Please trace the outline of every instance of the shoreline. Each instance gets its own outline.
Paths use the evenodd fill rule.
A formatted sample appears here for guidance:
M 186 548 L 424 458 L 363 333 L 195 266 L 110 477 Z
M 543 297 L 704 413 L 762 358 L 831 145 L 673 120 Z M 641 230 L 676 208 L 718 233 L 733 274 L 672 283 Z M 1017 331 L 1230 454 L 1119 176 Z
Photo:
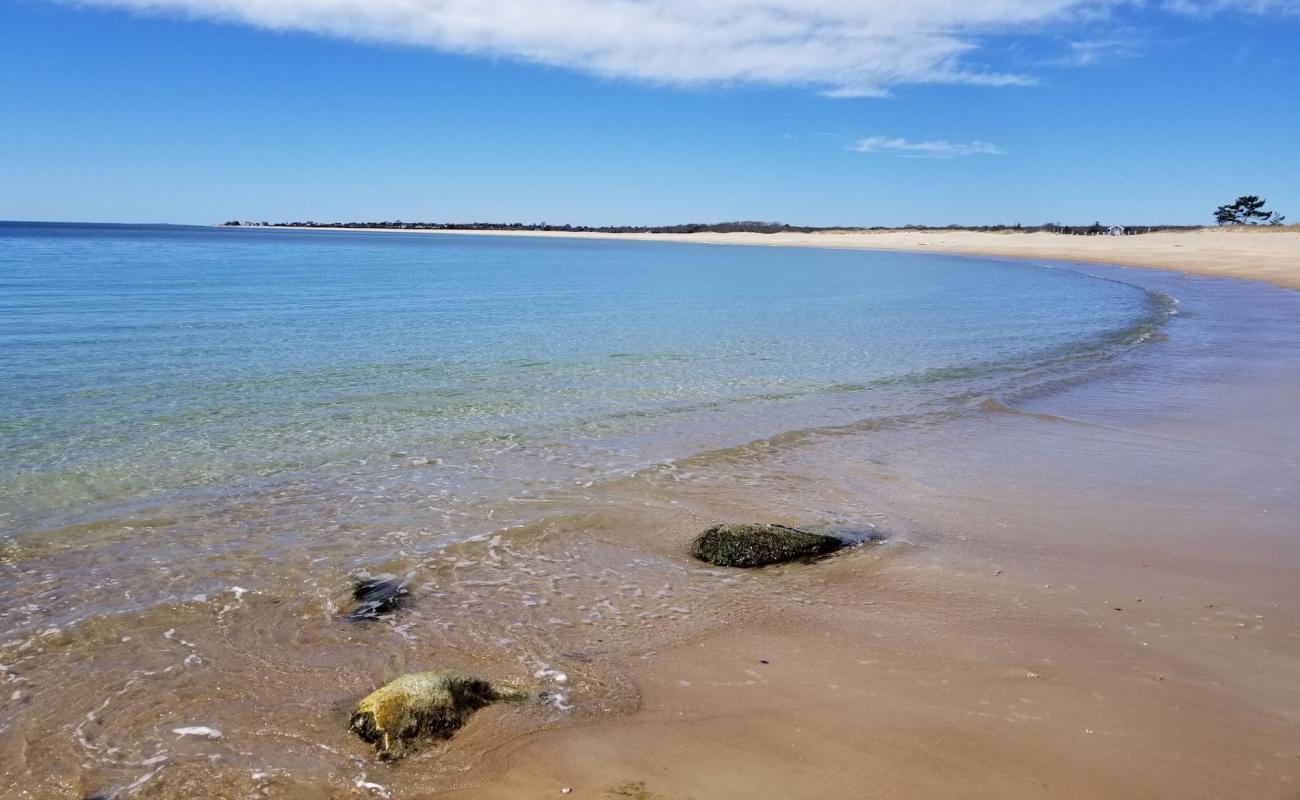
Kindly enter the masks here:
M 724 617 L 687 641 L 626 654 L 620 663 L 640 692 L 636 710 L 528 733 L 506 744 L 446 798 L 513 800 L 572 788 L 574 796 L 672 799 L 691 797 L 1015 797 L 1106 798 L 1292 797 L 1300 771 L 1290 739 L 1300 695 L 1289 678 L 1300 659 L 1294 586 L 1294 470 L 1283 467 L 1300 422 L 1287 399 L 1298 389 L 1293 357 L 1254 350 L 1282 330 L 1294 340 L 1295 325 L 1274 326 L 1267 315 L 1239 322 L 1232 351 L 1245 357 L 1214 378 L 1202 371 L 1219 357 L 1188 342 L 1205 325 L 1259 312 L 1274 289 L 1243 283 L 1188 288 L 1188 313 L 1172 322 L 1171 340 L 1132 351 L 1138 363 L 1060 391 L 1029 395 L 955 423 L 960 448 L 941 433 L 875 429 L 870 435 L 810 439 L 761 460 L 785 476 L 776 486 L 820 487 L 817 508 L 870 509 L 896 537 L 877 552 L 852 551 L 814 565 L 788 565 L 741 575 L 711 591 L 718 615 L 737 602 L 746 613 Z M 760 519 L 800 525 L 802 500 L 735 489 L 735 463 L 689 495 L 666 483 L 654 507 L 681 501 L 702 519 Z M 625 541 L 669 560 L 691 531 L 666 523 L 667 535 Z M 1155 378 L 1182 399 L 1177 408 L 1134 390 Z M 1216 387 L 1231 378 L 1231 397 Z
M 546 795 L 653 800 L 722 797 L 1063 797 L 1287 797 L 1300 780 L 1293 739 L 1300 692 L 1292 678 L 1300 661 L 1294 522 L 1300 515 L 1296 450 L 1300 295 L 1245 281 L 1188 281 L 1171 272 L 1124 273 L 1137 287 L 1179 296 L 1180 309 L 1155 336 L 1073 380 L 1017 386 L 995 396 L 953 400 L 962 412 L 934 426 L 907 419 L 797 429 L 542 495 L 495 498 L 488 532 L 445 545 L 424 533 L 467 526 L 468 515 L 442 523 L 425 487 L 417 514 L 390 516 L 406 480 L 426 487 L 426 464 L 397 467 L 379 483 L 349 480 L 345 495 L 288 492 L 288 514 L 260 495 L 214 505 L 164 504 L 102 530 L 104 548 L 130 547 L 172 570 L 183 591 L 173 601 L 42 630 L 0 652 L 18 691 L 10 735 L 0 738 L 0 786 L 87 797 L 132 785 L 144 799 L 193 797 L 197 785 L 222 796 L 390 796 L 512 800 Z M 398 674 L 447 667 L 544 690 L 546 703 L 484 708 L 451 740 L 392 764 L 378 763 L 342 724 L 351 703 Z M 703 528 L 725 520 L 880 529 L 886 541 L 813 563 L 726 572 L 691 561 L 685 546 Z M 85 539 L 63 537 L 0 553 L 35 609 L 55 603 L 29 575 L 69 575 L 99 591 L 104 552 Z M 335 618 L 356 568 L 411 579 L 411 604 L 392 619 L 359 628 Z M 176 736 L 198 726 L 222 732 L 217 739 Z M 1122 271 L 1102 266 L 1093 277 L 1106 281 Z
M 1287 289 L 1300 289 L 1300 230 L 1246 230 L 1209 228 L 1186 232 L 1158 232 L 1125 236 L 1081 236 L 1045 233 L 996 233 L 969 231 L 908 231 L 785 233 L 711 233 L 675 234 L 484 230 L 455 230 L 312 227 L 242 227 L 237 230 L 275 230 L 585 239 L 590 240 L 667 242 L 743 246 L 796 247 L 949 254 L 1114 265 L 1265 282 Z

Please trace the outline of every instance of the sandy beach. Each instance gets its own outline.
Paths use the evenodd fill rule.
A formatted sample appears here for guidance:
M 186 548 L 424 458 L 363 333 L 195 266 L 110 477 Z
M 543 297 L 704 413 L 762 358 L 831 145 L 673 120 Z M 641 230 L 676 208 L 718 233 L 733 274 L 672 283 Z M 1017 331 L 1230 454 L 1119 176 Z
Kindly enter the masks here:
M 1169 799 L 1241 797 L 1293 800 L 1300 789 L 1300 600 L 1295 528 L 1300 515 L 1299 294 L 1282 288 L 1298 274 L 1292 233 L 1211 232 L 1123 238 L 977 234 L 641 237 L 647 240 L 956 252 L 1053 260 L 1179 258 L 1185 274 L 1091 266 L 1081 272 L 964 260 L 948 266 L 958 309 L 997 275 L 1070 283 L 1047 313 L 1029 301 L 1013 313 L 1062 315 L 1104 285 L 1109 299 L 1165 297 L 1158 327 L 1064 366 L 1038 363 L 991 389 L 920 380 L 928 412 L 895 414 L 875 410 L 888 387 L 841 386 L 808 408 L 843 405 L 849 422 L 781 421 L 746 404 L 720 406 L 737 424 L 735 439 L 630 471 L 595 472 L 584 460 L 576 480 L 544 481 L 558 451 L 500 436 L 474 452 L 385 446 L 323 479 L 308 472 L 252 490 L 170 496 L 10 538 L 0 556 L 12 636 L 0 644 L 0 666 L 10 699 L 0 725 L 0 795 L 19 797 L 531 798 L 986 798 Z M 397 762 L 382 762 L 346 728 L 350 707 L 398 674 L 449 667 L 528 688 L 535 701 L 483 708 L 456 735 Z M 745 570 L 716 569 L 687 555 L 694 535 L 727 520 L 829 528 L 884 537 L 819 561 Z M 384 246 L 359 270 L 352 254 L 339 269 L 388 285 L 392 260 L 414 258 L 411 275 L 439 274 L 411 240 L 327 234 L 281 238 L 308 277 L 341 247 Z M 410 582 L 410 603 L 389 618 L 360 626 L 340 620 L 354 574 L 389 574 Z M 432 482 L 460 460 L 481 463 L 483 483 L 530 454 L 528 483 L 482 496 Z M 718 249 L 687 248 L 668 259 L 675 280 L 721 268 Z M 205 229 L 196 235 L 246 246 L 260 277 L 269 230 L 237 235 Z M 771 252 L 726 250 L 738 259 L 719 291 L 730 292 Z M 544 367 L 515 357 L 475 372 L 470 383 Z M 532 308 L 539 292 L 519 292 L 517 277 L 497 289 Z M 880 262 L 909 279 L 929 258 Z M 420 326 L 384 327 L 382 353 Z M 673 247 L 609 248 L 623 262 Z M 595 372 L 629 355 L 605 342 Z M 580 258 L 586 248 L 558 248 L 553 270 Z M 638 387 L 677 362 L 647 361 Z M 220 249 L 213 275 L 227 275 L 232 251 Z M 528 250 L 511 243 L 492 257 L 506 262 Z M 804 339 L 822 302 L 797 320 Z M 601 259 L 575 285 L 608 270 Z M 243 313 L 245 280 L 231 303 Z M 465 280 L 483 280 L 478 261 Z
M 757 517 L 798 524 L 797 508 L 863 504 L 906 533 L 881 551 L 755 575 L 761 594 L 735 593 L 742 612 L 730 615 L 690 641 L 645 653 L 631 671 L 640 692 L 637 712 L 511 742 L 454 798 L 520 798 L 573 788 L 573 796 L 655 798 L 759 797 L 784 798 L 1294 798 L 1300 790 L 1300 694 L 1290 677 L 1300 661 L 1295 540 L 1299 383 L 1292 367 L 1263 357 L 1233 371 L 1226 386 L 1189 380 L 1177 409 L 1161 407 L 1141 372 L 1116 374 L 1076 391 L 989 408 L 954 438 L 909 444 L 899 432 L 819 438 L 774 456 L 781 477 L 753 493 L 727 478 L 758 464 L 742 458 L 686 497 L 669 485 L 654 506 L 688 503 L 698 520 Z M 665 531 L 643 530 L 638 545 L 670 559 L 694 529 L 664 519 Z
M 700 468 L 690 486 L 654 479 L 625 486 L 546 531 L 551 541 L 586 542 L 586 564 L 623 570 L 632 556 L 678 564 L 690 536 L 717 519 L 758 519 L 798 525 L 826 509 L 869 508 L 894 537 L 884 549 L 743 575 L 731 588 L 693 588 L 709 598 L 689 636 L 632 648 L 589 640 L 575 647 L 574 658 L 611 667 L 626 679 L 625 705 L 552 729 L 510 736 L 509 711 L 489 709 L 451 753 L 475 752 L 474 770 L 426 795 L 397 770 L 377 774 L 417 797 L 512 798 L 556 795 L 653 800 L 725 797 L 818 798 L 1293 798 L 1300 787 L 1300 696 L 1291 677 L 1300 660 L 1295 560 L 1297 385 L 1291 356 L 1261 356 L 1256 347 L 1277 332 L 1244 322 L 1232 349 L 1256 354 L 1210 380 L 1200 370 L 1161 376 L 1167 356 L 1150 350 L 1147 367 L 1127 367 L 1079 389 L 1000 406 L 940 437 L 882 430 L 869 437 L 820 434 L 787 447 L 726 455 Z M 969 233 L 643 235 L 650 241 L 938 252 L 1120 264 L 1300 287 L 1300 232 L 1205 231 L 1120 237 Z M 1277 290 L 1255 286 L 1219 309 L 1238 290 L 1231 284 L 1198 288 L 1186 313 L 1208 317 L 1266 306 Z M 1181 398 L 1168 408 L 1158 383 Z
M 0 800 L 1300 800 L 1300 154 L 1294 83 L 1300 0 L 994 0 L 990 2 L 577 0 L 0 0 L 0 282 Z
M 1291 226 L 1283 229 L 1259 228 L 1202 229 L 1188 232 L 1161 232 L 1123 236 L 1081 236 L 1044 233 L 996 233 L 969 231 L 861 231 L 761 234 L 757 233 L 625 234 L 511 231 L 394 231 L 383 232 L 472 235 L 555 237 L 602 239 L 627 239 L 705 244 L 833 248 L 942 253 L 1113 264 L 1184 272 L 1194 274 L 1265 281 L 1285 288 L 1300 289 L 1300 231 Z

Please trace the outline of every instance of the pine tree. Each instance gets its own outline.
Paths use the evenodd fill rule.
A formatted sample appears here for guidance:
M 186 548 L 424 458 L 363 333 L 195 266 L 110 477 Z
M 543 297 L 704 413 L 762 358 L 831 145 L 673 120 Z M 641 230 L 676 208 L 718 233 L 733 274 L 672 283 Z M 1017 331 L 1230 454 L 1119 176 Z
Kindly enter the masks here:
M 1215 210 L 1215 218 L 1218 225 L 1258 224 L 1262 221 L 1271 224 L 1279 224 L 1284 218 L 1274 212 L 1263 211 L 1265 200 L 1257 196 L 1241 196 L 1234 203 L 1220 206 Z

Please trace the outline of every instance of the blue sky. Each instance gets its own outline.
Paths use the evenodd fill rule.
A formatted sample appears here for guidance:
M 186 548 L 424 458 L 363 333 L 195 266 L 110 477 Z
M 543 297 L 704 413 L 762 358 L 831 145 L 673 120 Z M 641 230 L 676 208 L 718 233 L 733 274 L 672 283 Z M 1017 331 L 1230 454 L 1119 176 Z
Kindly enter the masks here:
M 514 221 L 589 224 L 643 224 L 750 219 L 821 225 L 1045 223 L 1209 223 L 1214 206 L 1249 192 L 1300 222 L 1300 0 L 960 0 L 693 0 L 555 0 L 546 4 L 508 0 L 95 0 L 89 4 L 8 0 L 0 4 L 0 219 L 210 223 L 228 219 Z

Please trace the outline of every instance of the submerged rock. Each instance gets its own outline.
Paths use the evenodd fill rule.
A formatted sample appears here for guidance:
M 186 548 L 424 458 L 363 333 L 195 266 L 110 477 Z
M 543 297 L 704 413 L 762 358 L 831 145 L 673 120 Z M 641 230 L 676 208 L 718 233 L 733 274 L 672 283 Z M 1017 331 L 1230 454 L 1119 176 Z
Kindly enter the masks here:
M 433 671 L 405 675 L 378 689 L 362 700 L 351 714 L 350 727 L 361 739 L 374 745 L 379 756 L 386 759 L 401 758 L 424 741 L 450 738 L 474 712 L 495 702 L 522 699 L 522 693 L 453 671 Z
M 712 527 L 697 536 L 691 545 L 691 553 L 695 558 L 719 566 L 748 568 L 818 556 L 833 552 L 843 547 L 844 542 L 836 537 L 812 533 L 780 525 L 762 524 L 725 524 Z
M 393 579 L 380 578 L 363 580 L 354 585 L 353 598 L 356 604 L 346 617 L 353 620 L 369 620 L 394 611 L 401 605 L 408 592 L 403 583 Z

